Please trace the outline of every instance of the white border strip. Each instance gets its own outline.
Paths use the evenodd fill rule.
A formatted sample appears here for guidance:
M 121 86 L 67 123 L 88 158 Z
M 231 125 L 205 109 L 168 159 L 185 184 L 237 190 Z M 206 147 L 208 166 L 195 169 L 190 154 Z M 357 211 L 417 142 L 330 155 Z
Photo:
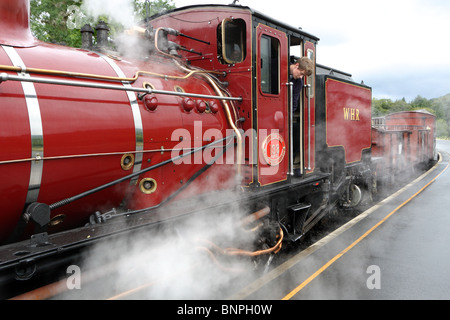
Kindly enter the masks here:
M 135 163 L 133 173 L 135 173 L 141 170 L 143 157 L 144 144 L 143 129 L 143 123 L 137 100 L 135 93 L 130 91 L 126 91 L 130 104 L 132 111 L 135 126 L 136 146 Z M 100 53 L 97 53 L 113 68 L 116 73 L 118 77 L 123 78 L 127 77 L 125 75 L 118 65 L 110 58 Z M 130 84 L 126 82 L 122 82 L 124 87 L 131 88 L 133 87 Z M 133 184 L 137 181 L 138 177 L 136 177 L 131 180 L 131 184 Z
M 35 158 L 39 159 L 44 157 L 44 147 L 43 126 L 41 116 L 40 107 L 34 84 L 30 82 L 21 82 L 26 102 L 28 113 L 31 136 L 31 158 Z M 38 200 L 42 180 L 43 168 L 43 161 L 32 161 L 31 164 L 29 185 L 26 200 L 26 204 L 29 204 Z M 14 66 L 19 67 L 25 70 L 26 66 L 16 50 L 13 47 L 1 45 Z M 27 73 L 20 72 L 18 76 L 26 78 L 31 76 Z

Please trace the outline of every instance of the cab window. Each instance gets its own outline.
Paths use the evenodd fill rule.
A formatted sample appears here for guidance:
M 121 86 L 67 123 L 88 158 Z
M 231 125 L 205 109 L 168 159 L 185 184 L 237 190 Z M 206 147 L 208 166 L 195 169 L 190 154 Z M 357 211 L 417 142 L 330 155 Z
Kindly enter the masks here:
M 246 25 L 244 20 L 240 19 L 232 19 L 228 18 L 223 20 L 218 29 L 218 52 L 221 62 L 225 64 L 233 64 L 243 62 L 245 58 L 246 52 Z
M 279 94 L 280 87 L 279 89 L 280 60 L 279 58 L 280 44 L 278 39 L 266 35 L 262 35 L 260 44 L 261 60 L 261 89 L 263 93 L 270 94 Z

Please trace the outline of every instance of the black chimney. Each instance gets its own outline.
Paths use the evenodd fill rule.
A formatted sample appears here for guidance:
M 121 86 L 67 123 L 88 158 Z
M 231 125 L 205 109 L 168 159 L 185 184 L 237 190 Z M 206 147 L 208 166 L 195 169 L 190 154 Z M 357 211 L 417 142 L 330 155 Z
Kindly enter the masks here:
M 94 31 L 90 25 L 89 24 L 85 24 L 81 29 L 82 39 L 82 46 L 81 46 L 83 49 L 92 50 L 93 46 L 93 39 Z
M 109 29 L 107 25 L 104 21 L 100 20 L 96 27 L 95 26 L 97 33 L 97 46 L 100 50 L 105 49 L 107 48 L 108 44 L 108 33 L 110 29 Z

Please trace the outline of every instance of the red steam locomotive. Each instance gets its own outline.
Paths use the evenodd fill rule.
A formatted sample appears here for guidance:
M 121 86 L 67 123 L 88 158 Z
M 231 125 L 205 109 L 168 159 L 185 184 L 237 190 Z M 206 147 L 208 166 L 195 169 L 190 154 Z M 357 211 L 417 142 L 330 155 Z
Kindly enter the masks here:
M 126 58 L 101 48 L 79 49 L 39 42 L 32 37 L 29 26 L 29 0 L 3 0 L 0 5 L 0 97 L 2 113 L 0 132 L 2 151 L 0 155 L 1 198 L 0 233 L 0 269 L 15 272 L 17 277 L 28 278 L 35 271 L 25 268 L 49 257 L 55 259 L 63 253 L 114 234 L 197 212 L 206 212 L 237 204 L 255 219 L 262 217 L 275 222 L 276 241 L 267 245 L 269 252 L 279 251 L 282 240 L 297 241 L 328 212 L 342 208 L 355 208 L 375 192 L 375 172 L 371 152 L 388 141 L 379 137 L 374 144 L 371 138 L 371 87 L 353 82 L 348 74 L 317 64 L 315 73 L 306 79 L 299 113 L 291 112 L 292 88 L 289 81 L 289 65 L 293 56 L 307 56 L 315 63 L 318 38 L 244 6 L 209 5 L 184 7 L 153 17 L 134 30 L 133 54 Z M 418 143 L 431 144 L 435 136 L 428 128 L 421 129 Z M 294 141 L 300 141 L 300 152 L 294 155 Z M 408 134 L 410 146 L 415 143 L 413 134 Z M 295 121 L 300 124 L 300 131 L 293 130 Z M 392 134 L 387 130 L 374 132 Z

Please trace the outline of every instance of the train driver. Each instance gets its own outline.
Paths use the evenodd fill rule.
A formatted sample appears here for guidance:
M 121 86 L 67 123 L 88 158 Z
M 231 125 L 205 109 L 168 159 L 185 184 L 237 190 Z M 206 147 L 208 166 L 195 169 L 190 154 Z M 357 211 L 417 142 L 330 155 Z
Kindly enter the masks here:
M 314 65 L 312 60 L 306 57 L 300 57 L 295 63 L 290 65 L 290 81 L 294 83 L 293 92 L 293 112 L 296 112 L 300 104 L 300 99 L 301 91 L 303 87 L 304 83 L 304 76 L 308 77 L 312 75 L 314 69 Z
M 312 75 L 314 68 L 314 64 L 312 60 L 306 57 L 301 57 L 294 63 L 290 65 L 290 80 L 293 84 L 293 101 L 292 112 L 295 114 L 299 108 L 300 104 L 300 100 L 301 94 L 304 84 L 304 78 Z M 294 121 L 293 126 L 294 138 L 293 136 L 294 150 L 294 165 L 298 165 L 300 161 L 299 153 L 300 149 L 300 125 L 299 121 Z M 294 174 L 299 175 L 300 170 L 296 169 Z

